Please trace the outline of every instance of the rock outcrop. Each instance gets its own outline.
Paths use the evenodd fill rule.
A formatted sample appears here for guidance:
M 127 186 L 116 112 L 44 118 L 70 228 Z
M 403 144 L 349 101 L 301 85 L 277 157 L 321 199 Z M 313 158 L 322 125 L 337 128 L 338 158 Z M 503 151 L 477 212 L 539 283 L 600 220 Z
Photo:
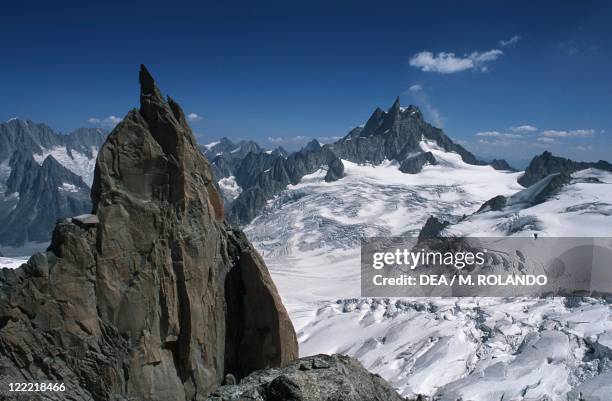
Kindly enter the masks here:
M 497 170 L 514 171 L 512 172 L 517 171 L 516 169 L 511 166 L 508 162 L 503 159 L 495 159 L 490 162 L 487 164 L 493 167 L 493 168 Z
M 491 211 L 501 211 L 506 206 L 507 202 L 507 198 L 502 195 L 498 195 L 488 200 L 480 207 L 476 213 Z
M 534 157 L 522 176 L 517 181 L 525 187 L 529 187 L 550 174 L 561 173 L 565 175 L 569 175 L 576 171 L 591 168 L 595 168 L 607 171 L 612 171 L 612 164 L 602 160 L 595 162 L 578 162 L 568 159 L 552 155 L 548 150 L 539 155 Z
M 269 401 L 329 401 L 333 400 L 344 401 L 400 401 L 405 400 L 380 376 L 369 373 L 359 362 L 352 358 L 340 355 L 317 355 L 296 360 L 283 369 L 272 369 L 254 372 L 236 385 L 227 385 L 222 387 L 209 396 L 208 401 L 239 401 L 246 400 Z
M 230 374 L 239 379 L 258 369 L 282 366 L 297 357 L 297 344 L 294 330 L 264 263 L 240 230 L 229 229 L 224 219 L 223 205 L 213 183 L 211 167 L 199 150 L 182 110 L 172 99 L 164 99 L 147 70 L 141 67 L 141 107 L 131 111 L 109 136 L 98 155 L 92 192 L 93 214 L 57 222 L 48 252 L 33 255 L 27 264 L 16 270 L 0 270 L 0 378 L 13 382 L 60 382 L 65 384 L 65 393 L 44 393 L 45 399 L 100 400 L 202 400 Z
M 418 236 L 418 241 L 428 240 L 438 238 L 443 230 L 451 224 L 446 221 L 441 221 L 437 218 L 431 215 L 421 229 Z

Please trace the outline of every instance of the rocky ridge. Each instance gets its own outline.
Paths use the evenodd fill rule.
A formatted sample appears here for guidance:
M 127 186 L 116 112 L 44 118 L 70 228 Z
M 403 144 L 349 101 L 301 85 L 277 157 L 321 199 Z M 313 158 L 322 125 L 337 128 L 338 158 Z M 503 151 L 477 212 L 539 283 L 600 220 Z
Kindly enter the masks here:
M 30 155 L 21 152 L 15 152 L 9 163 L 11 173 L 6 182 L 6 195 L 0 195 L 2 206 L 0 210 L 0 243 L 7 245 L 18 246 L 27 242 L 41 242 L 48 241 L 56 221 L 60 217 L 72 216 L 89 212 L 91 208 L 91 203 L 89 197 L 89 188 L 81 178 L 67 169 L 51 156 L 46 158 L 40 166 Z
M 28 243 L 39 243 L 48 242 L 56 219 L 87 212 L 91 209 L 89 195 L 95 157 L 106 136 L 106 132 L 100 129 L 88 128 L 80 128 L 69 134 L 58 134 L 46 125 L 16 118 L 0 124 L 0 246 L 20 247 Z
M 442 130 L 431 125 L 425 121 L 421 112 L 416 106 L 401 107 L 398 97 L 387 113 L 378 107 L 364 126 L 354 128 L 343 138 L 332 144 L 321 145 L 315 139 L 299 151 L 285 157 L 263 152 L 251 152 L 237 164 L 219 160 L 213 164 L 217 163 L 221 172 L 219 176 L 235 175 L 236 183 L 242 188 L 242 193 L 234 199 L 228 209 L 228 218 L 232 223 L 244 225 L 250 222 L 263 211 L 267 202 L 282 191 L 289 184 L 297 184 L 302 177 L 322 168 L 327 170 L 326 181 L 331 182 L 342 178 L 344 169 L 341 159 L 360 164 L 379 164 L 386 160 L 398 161 L 400 171 L 410 174 L 418 174 L 425 165 L 434 165 L 438 163 L 432 152 L 423 150 L 420 143 L 424 140 L 433 142 L 443 150 L 459 154 L 464 162 L 475 165 L 491 165 L 494 169 L 514 171 L 506 161 L 497 159 L 489 163 L 481 161 L 460 145 L 453 142 Z M 237 166 L 232 170 L 231 165 Z
M 612 164 L 602 160 L 595 162 L 579 162 L 564 158 L 555 156 L 549 151 L 545 151 L 540 155 L 533 158 L 523 175 L 519 178 L 518 182 L 525 187 L 529 187 L 550 174 L 557 173 L 568 175 L 573 172 L 586 169 L 591 167 L 606 171 L 612 171 Z
M 255 372 L 244 379 L 238 384 L 223 386 L 210 395 L 207 401 L 239 401 L 246 400 L 269 401 L 313 401 L 332 400 L 355 401 L 399 401 L 403 400 L 389 384 L 378 375 L 372 375 L 355 359 L 340 355 L 316 355 L 295 361 L 283 368 Z
M 305 175 L 313 173 L 319 169 L 323 168 L 327 170 L 325 180 L 329 182 L 342 178 L 344 167 L 340 159 L 326 146 L 322 146 L 314 139 L 301 150 L 293 153 L 286 157 L 265 153 L 256 154 L 251 152 L 242 161 L 236 171 L 236 182 L 244 189 L 232 204 L 228 214 L 228 219 L 234 224 L 246 224 L 256 217 L 264 208 L 267 201 L 284 190 L 290 184 L 297 184 Z

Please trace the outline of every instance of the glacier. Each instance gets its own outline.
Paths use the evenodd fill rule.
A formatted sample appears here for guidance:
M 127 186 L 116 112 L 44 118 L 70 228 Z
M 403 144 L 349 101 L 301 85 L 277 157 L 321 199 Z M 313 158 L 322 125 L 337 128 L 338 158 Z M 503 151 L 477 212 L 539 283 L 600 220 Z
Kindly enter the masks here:
M 390 381 L 404 396 L 424 399 L 489 401 L 495 400 L 606 400 L 600 394 L 612 394 L 612 384 L 604 380 L 611 372 L 612 323 L 610 306 L 605 300 L 550 298 L 360 298 L 360 239 L 365 236 L 416 235 L 430 215 L 451 222 L 446 234 L 483 236 L 532 235 L 536 232 L 543 236 L 607 236 L 611 233 L 612 175 L 594 168 L 573 173 L 571 182 L 544 203 L 532 206 L 528 201 L 534 190 L 522 187 L 516 180 L 523 174 L 464 163 L 458 154 L 444 151 L 433 142 L 421 141 L 420 148 L 433 153 L 438 164 L 425 166 L 418 175 L 399 172 L 397 163 L 386 161 L 379 165 L 360 165 L 344 160 L 345 178 L 331 183 L 324 182 L 325 170 L 307 176 L 268 202 L 262 214 L 245 227 L 246 233 L 265 259 L 298 333 L 301 356 L 338 352 L 357 357 L 365 367 Z M 484 202 L 499 194 L 512 200 L 504 210 L 475 213 Z M 538 223 L 520 225 L 521 221 Z M 515 224 L 511 233 L 506 227 Z

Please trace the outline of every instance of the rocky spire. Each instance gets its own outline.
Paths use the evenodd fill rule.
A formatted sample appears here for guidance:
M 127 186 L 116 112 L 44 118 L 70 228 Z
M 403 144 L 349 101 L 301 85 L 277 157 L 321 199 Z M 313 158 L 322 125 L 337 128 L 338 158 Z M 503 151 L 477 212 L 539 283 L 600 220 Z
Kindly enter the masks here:
M 388 113 L 392 115 L 398 115 L 400 112 L 401 105 L 399 96 L 397 96 L 395 100 Z
M 164 99 L 147 69 L 141 66 L 141 108 L 130 112 L 109 136 L 98 155 L 92 192 L 95 216 L 61 221 L 56 225 L 51 245 L 46 253 L 34 255 L 25 267 L 0 274 L 0 371 L 6 380 L 55 382 L 60 376 L 67 390 L 61 397 L 77 400 L 139 399 L 156 400 L 186 400 L 201 399 L 218 386 L 228 373 L 240 378 L 257 369 L 283 365 L 297 357 L 297 341 L 292 325 L 263 261 L 241 231 L 230 229 L 224 220 L 222 203 L 213 183 L 210 165 L 199 150 L 181 109 L 172 99 Z

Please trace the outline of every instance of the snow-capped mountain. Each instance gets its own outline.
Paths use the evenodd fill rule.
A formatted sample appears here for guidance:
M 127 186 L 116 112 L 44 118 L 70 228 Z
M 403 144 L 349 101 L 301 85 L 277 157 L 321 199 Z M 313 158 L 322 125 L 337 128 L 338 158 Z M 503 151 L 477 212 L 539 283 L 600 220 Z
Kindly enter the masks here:
M 327 170 L 326 180 L 330 182 L 342 178 L 344 166 L 341 159 L 360 164 L 368 163 L 378 165 L 386 161 L 396 162 L 400 171 L 404 173 L 417 174 L 427 165 L 436 165 L 438 161 L 432 152 L 420 146 L 422 141 L 433 143 L 442 150 L 455 153 L 466 164 L 480 166 L 489 164 L 494 168 L 512 170 L 504 160 L 498 160 L 488 163 L 481 161 L 460 145 L 454 142 L 439 129 L 427 123 L 417 106 L 401 107 L 398 98 L 387 112 L 377 107 L 364 126 L 359 126 L 350 131 L 345 137 L 332 144 L 322 145 L 314 139 L 298 152 L 286 155 L 279 148 L 278 152 L 251 152 L 241 159 L 234 158 L 230 163 L 226 152 L 219 154 L 213 162 L 217 179 L 224 177 L 232 177 L 240 191 L 232 190 L 233 195 L 238 193 L 227 208 L 229 221 L 240 224 L 247 224 L 263 211 L 266 203 L 290 184 L 295 185 L 306 175 L 311 174 L 322 168 Z M 212 150 L 223 145 L 220 141 L 207 146 Z
M 19 119 L 13 119 L 0 125 L 0 245 L 16 248 L 29 244 L 32 250 L 46 246 L 50 238 L 52 227 L 57 219 L 89 212 L 91 207 L 89 194 L 97 153 L 106 136 L 105 132 L 99 129 L 82 128 L 66 135 L 56 133 L 46 125 Z
M 298 332 L 301 355 L 338 352 L 357 357 L 370 370 L 390 381 L 403 395 L 449 401 L 532 400 L 607 400 L 612 391 L 612 310 L 605 300 L 558 298 L 424 298 L 406 299 L 360 298 L 360 239 L 367 236 L 416 236 L 430 216 L 438 218 L 443 234 L 475 236 L 539 235 L 544 236 L 610 236 L 612 232 L 612 176 L 605 162 L 591 163 L 565 162 L 547 153 L 537 157 L 525 173 L 503 170 L 504 163 L 496 163 L 497 170 L 446 144 L 446 136 L 436 138 L 420 134 L 416 143 L 403 139 L 383 122 L 390 115 L 405 114 L 403 133 L 418 132 L 418 126 L 409 128 L 417 110 L 395 106 L 388 112 L 376 111 L 374 128 L 362 139 L 363 128 L 351 133 L 340 142 L 362 141 L 360 146 L 336 144 L 329 146 L 342 156 L 343 178 L 329 182 L 324 179 L 329 169 L 324 165 L 267 199 L 261 212 L 244 229 L 266 261 Z M 409 152 L 388 151 L 380 153 L 373 144 L 398 143 L 398 139 L 411 148 Z M 423 159 L 412 165 L 413 158 Z

